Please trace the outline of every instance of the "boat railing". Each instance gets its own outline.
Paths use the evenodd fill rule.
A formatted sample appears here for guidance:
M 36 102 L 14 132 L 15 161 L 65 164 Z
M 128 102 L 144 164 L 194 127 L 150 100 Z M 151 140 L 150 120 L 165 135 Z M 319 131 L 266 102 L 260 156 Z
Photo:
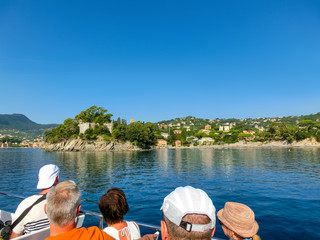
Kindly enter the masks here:
M 86 211 L 80 211 L 80 213 L 87 215 L 95 216 L 95 217 L 99 218 L 99 228 L 101 229 L 105 228 L 103 226 L 104 219 L 103 221 L 103 216 L 100 214 L 95 212 L 84 210 Z M 160 227 L 158 226 L 153 225 L 140 222 L 134 221 L 141 227 L 143 227 L 148 228 L 154 230 L 160 231 Z
M 102 229 L 103 229 L 103 221 L 104 223 L 103 216 L 100 214 L 95 212 L 84 210 L 86 211 L 80 211 L 80 213 L 87 215 L 94 216 L 98 218 L 99 218 L 99 228 Z M 140 222 L 135 221 L 140 227 L 144 227 L 150 229 L 155 230 L 160 232 L 161 230 L 162 229 L 158 226 L 153 225 Z M 19 196 L 17 195 L 0 192 L 0 195 L 3 195 L 20 199 L 25 199 L 25 197 Z M 214 237 L 212 240 L 222 240 L 224 239 Z

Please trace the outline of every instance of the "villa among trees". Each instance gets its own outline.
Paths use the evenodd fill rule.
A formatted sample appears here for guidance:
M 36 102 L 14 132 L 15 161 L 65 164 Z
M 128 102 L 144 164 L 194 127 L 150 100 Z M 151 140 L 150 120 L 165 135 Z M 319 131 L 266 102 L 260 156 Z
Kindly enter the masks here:
M 242 120 L 236 119 L 218 119 L 214 120 L 202 119 L 198 119 L 194 117 L 189 117 L 165 121 L 158 123 L 161 132 L 162 138 L 167 140 L 169 145 L 174 145 L 175 141 L 179 140 L 183 146 L 211 145 L 228 144 L 239 142 L 239 141 L 252 142 L 287 141 L 286 142 L 290 143 L 294 141 L 299 141 L 307 139 L 313 139 L 318 142 L 320 142 L 320 113 L 314 115 L 297 117 L 276 118 L 272 119 L 246 119 Z M 316 120 L 307 119 L 309 117 Z M 207 126 L 211 124 L 211 128 Z
M 52 143 L 56 143 L 79 137 L 84 140 L 94 140 L 101 139 L 105 141 L 118 141 L 122 142 L 129 141 L 135 145 L 144 148 L 149 148 L 157 143 L 156 134 L 158 130 L 158 125 L 149 122 L 145 123 L 138 122 L 134 122 L 128 125 L 126 121 L 119 118 L 117 121 L 111 121 L 112 114 L 106 112 L 108 111 L 101 107 L 93 106 L 77 114 L 74 119 L 69 118 L 64 121 L 64 123 L 53 129 L 44 132 L 46 142 Z M 82 133 L 80 133 L 80 125 L 88 122 L 88 128 Z M 113 122 L 111 132 L 107 125 Z

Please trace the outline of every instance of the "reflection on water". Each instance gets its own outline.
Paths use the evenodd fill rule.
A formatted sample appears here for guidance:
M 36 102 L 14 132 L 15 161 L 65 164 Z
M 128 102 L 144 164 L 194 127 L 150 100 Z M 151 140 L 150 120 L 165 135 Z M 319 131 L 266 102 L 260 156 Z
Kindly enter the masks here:
M 250 206 L 255 211 L 260 227 L 259 232 L 264 239 L 293 239 L 320 238 L 320 233 L 313 230 L 319 226 L 320 206 L 320 150 L 313 148 L 309 149 L 181 149 L 173 150 L 163 149 L 156 151 L 135 152 L 83 153 L 47 153 L 41 150 L 27 149 L 0 149 L 0 156 L 1 191 L 27 196 L 36 192 L 37 173 L 40 167 L 48 163 L 57 164 L 61 170 L 61 180 L 72 179 L 76 181 L 82 190 L 83 208 L 92 211 L 98 211 L 98 203 L 100 196 L 106 192 L 110 187 L 120 187 L 125 191 L 131 209 L 125 218 L 157 225 L 160 225 L 161 213 L 160 208 L 163 198 L 177 186 L 190 185 L 204 189 L 212 199 L 217 209 L 221 209 L 226 201 L 233 201 L 242 202 Z M 0 208 L 13 211 L 20 201 L 1 197 Z M 87 226 L 97 224 L 97 220 L 88 218 L 86 222 Z M 217 236 L 223 237 L 222 229 L 217 225 Z M 305 226 L 299 229 L 295 226 Z

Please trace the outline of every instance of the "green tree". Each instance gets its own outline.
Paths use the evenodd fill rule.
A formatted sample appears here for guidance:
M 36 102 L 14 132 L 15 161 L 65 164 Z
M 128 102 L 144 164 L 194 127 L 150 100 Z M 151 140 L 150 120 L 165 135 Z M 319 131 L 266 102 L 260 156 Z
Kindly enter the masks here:
M 53 142 L 54 143 L 59 142 L 72 138 L 77 137 L 79 133 L 79 129 L 77 121 L 73 119 L 69 118 L 65 120 L 63 124 L 61 124 L 57 127 L 52 129 L 53 130 L 48 130 L 44 132 L 45 141 Z
M 108 127 L 104 125 L 99 124 L 95 126 L 93 130 L 93 134 L 98 135 L 96 136 L 102 135 L 106 135 L 111 136 L 111 134 Z
M 253 135 L 251 134 L 243 133 L 239 133 L 238 136 L 239 140 L 246 140 L 247 141 L 253 139 Z
M 52 136 L 53 138 L 52 131 L 53 130 L 45 130 L 44 133 L 44 140 L 47 142 L 51 142 Z
M 0 142 L 4 143 L 6 142 L 11 143 L 15 143 L 19 144 L 23 141 L 21 139 L 14 137 L 12 137 L 6 136 L 2 138 L 1 137 Z
M 128 125 L 128 128 L 126 132 L 126 139 L 127 139 L 134 144 L 140 147 L 144 148 L 148 148 L 156 144 L 157 140 L 155 136 L 156 127 L 154 126 L 155 124 L 149 122 L 145 124 L 138 121 L 132 123 Z
M 211 136 L 214 140 L 215 144 L 218 144 L 222 142 L 222 138 L 220 134 L 214 134 Z
M 233 134 L 229 135 L 230 134 L 223 136 L 222 141 L 225 143 L 234 143 L 238 142 L 238 134 Z
M 55 128 L 48 130 L 44 132 L 45 141 L 55 143 L 70 139 L 76 137 L 80 136 L 81 138 L 88 139 L 96 139 L 98 135 L 105 136 L 111 136 L 108 128 L 103 124 L 110 123 L 112 114 L 107 114 L 107 110 L 101 107 L 92 106 L 86 110 L 81 112 L 73 119 L 69 118 L 64 121 L 64 123 Z M 85 133 L 79 135 L 79 125 L 78 127 L 79 122 L 84 122 L 95 123 L 95 127 L 87 129 Z
M 269 129 L 268 131 L 271 135 L 274 140 L 287 140 L 290 134 L 289 125 L 283 122 L 274 122 L 269 125 Z
M 320 131 L 315 134 L 316 141 L 320 142 Z
M 84 133 L 84 135 L 85 139 L 89 140 L 93 140 L 97 139 L 97 136 L 94 132 L 93 128 L 90 126 Z
M 295 139 L 298 141 L 306 139 L 310 137 L 310 133 L 306 130 L 308 129 L 299 129 L 295 134 Z
M 174 145 L 176 140 L 177 140 L 177 135 L 175 134 L 170 134 L 168 137 L 168 141 L 167 139 L 168 143 L 171 143 L 169 144 Z
M 112 136 L 113 138 L 121 141 L 125 141 L 127 140 L 126 136 L 127 126 L 126 124 L 118 124 L 114 125 L 114 127 L 112 131 Z
M 315 126 L 315 122 L 314 122 L 311 120 L 302 120 L 299 124 L 299 126 L 307 128 L 308 132 L 309 131 Z
M 197 132 L 199 133 L 195 133 L 195 137 L 196 137 L 200 139 L 204 137 L 209 137 L 209 135 L 205 133 L 201 132 Z
M 248 124 L 243 121 L 239 122 L 237 122 L 233 128 L 233 129 L 238 130 L 240 131 L 238 132 L 249 131 L 247 130 L 252 130 L 252 127 L 248 125 Z
M 63 124 L 63 131 L 65 138 L 68 138 L 76 136 L 79 134 L 79 129 L 78 122 L 76 120 L 69 118 L 65 120 Z
M 98 107 L 94 105 L 87 109 L 79 113 L 75 118 L 78 122 L 85 122 L 102 124 L 111 122 L 111 117 L 114 115 L 110 114 L 107 114 L 107 109 L 101 108 L 103 107 Z
M 126 135 L 127 127 L 127 122 L 123 119 L 118 118 L 113 124 L 112 137 L 117 140 L 124 141 L 126 141 L 127 140 Z

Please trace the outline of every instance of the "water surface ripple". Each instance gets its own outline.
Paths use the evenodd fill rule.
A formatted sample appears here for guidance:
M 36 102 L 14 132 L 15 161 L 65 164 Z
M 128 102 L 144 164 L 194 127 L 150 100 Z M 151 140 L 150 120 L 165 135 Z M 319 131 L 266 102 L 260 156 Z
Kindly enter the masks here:
M 212 199 L 217 209 L 221 209 L 226 201 L 233 201 L 247 204 L 253 209 L 260 227 L 259 233 L 263 239 L 320 239 L 320 232 L 316 231 L 320 225 L 320 149 L 191 149 L 163 150 L 139 152 L 81 153 L 48 153 L 41 150 L 31 149 L 0 149 L 0 191 L 24 196 L 28 196 L 37 192 L 36 187 L 38 170 L 43 164 L 53 163 L 59 166 L 61 170 L 61 180 L 73 179 L 78 183 L 82 191 L 83 209 L 98 212 L 98 203 L 100 196 L 106 192 L 110 187 L 119 187 L 125 191 L 130 207 L 126 219 L 134 220 L 160 226 L 161 214 L 160 207 L 164 197 L 177 187 L 189 185 L 205 190 Z M 13 212 L 20 201 L 0 195 L 0 208 Z M 86 226 L 98 225 L 97 219 L 93 217 L 86 217 Z M 225 238 L 219 224 L 215 236 Z M 145 229 L 141 230 L 145 233 L 149 231 Z

